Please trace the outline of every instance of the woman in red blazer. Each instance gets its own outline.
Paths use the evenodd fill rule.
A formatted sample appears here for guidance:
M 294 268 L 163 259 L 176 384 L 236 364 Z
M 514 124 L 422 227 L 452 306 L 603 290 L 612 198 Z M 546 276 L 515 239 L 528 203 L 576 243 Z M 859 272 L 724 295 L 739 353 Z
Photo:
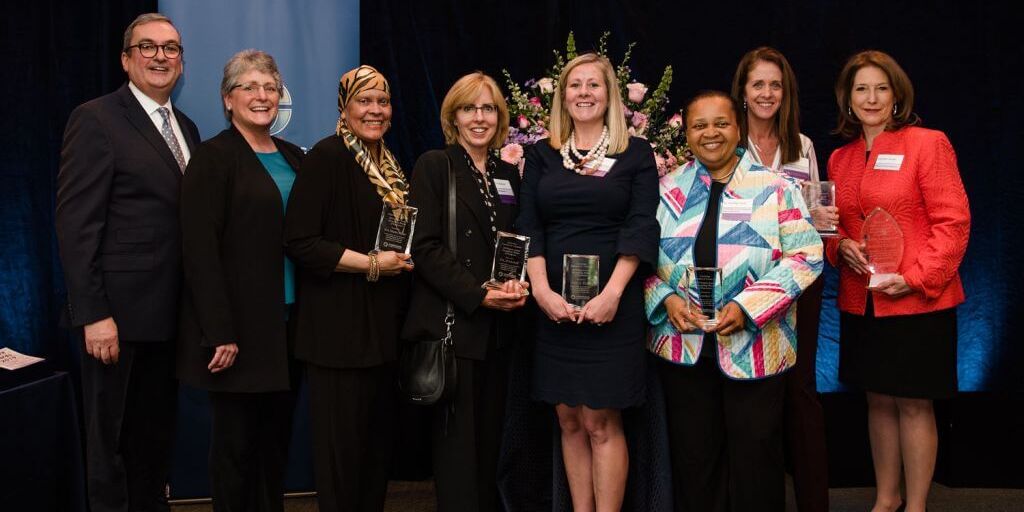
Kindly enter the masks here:
M 970 219 L 968 203 L 951 144 L 943 133 L 918 127 L 919 119 L 913 112 L 913 88 L 907 75 L 891 56 L 877 51 L 864 51 L 849 58 L 834 87 L 840 112 L 837 132 L 853 140 L 830 155 L 827 175 L 836 182 L 840 237 L 827 245 L 828 260 L 840 269 L 839 307 L 841 311 L 840 348 L 840 380 L 867 391 L 869 431 L 877 486 L 874 512 L 924 510 L 936 459 L 937 437 L 932 400 L 952 396 L 956 391 L 956 307 L 965 297 L 957 270 L 967 247 Z M 905 239 L 899 272 L 868 289 L 870 275 L 862 230 L 866 216 L 879 207 L 894 217 Z M 906 483 L 907 501 L 902 503 L 899 487 L 901 462 Z

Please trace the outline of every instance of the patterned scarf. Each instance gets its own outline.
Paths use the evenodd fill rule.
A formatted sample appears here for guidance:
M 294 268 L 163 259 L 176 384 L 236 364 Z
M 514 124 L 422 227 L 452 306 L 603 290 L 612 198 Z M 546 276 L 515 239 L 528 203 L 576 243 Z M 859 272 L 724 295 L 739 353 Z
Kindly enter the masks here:
M 380 149 L 380 164 L 375 163 L 370 153 L 363 144 L 346 126 L 340 115 L 335 132 L 343 139 L 346 146 L 353 154 L 357 162 L 362 168 L 370 181 L 376 188 L 378 194 L 386 201 L 405 205 L 408 188 L 398 162 L 382 140 L 378 142 Z M 373 67 L 364 65 L 349 71 L 342 76 L 339 82 L 338 108 L 340 113 L 344 111 L 348 103 L 361 92 L 376 89 L 381 90 L 390 95 L 390 89 L 387 80 Z

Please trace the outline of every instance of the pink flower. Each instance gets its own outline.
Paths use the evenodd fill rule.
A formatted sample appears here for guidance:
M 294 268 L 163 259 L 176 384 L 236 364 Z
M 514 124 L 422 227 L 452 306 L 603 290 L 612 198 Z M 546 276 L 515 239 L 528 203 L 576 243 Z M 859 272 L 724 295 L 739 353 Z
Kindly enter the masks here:
M 545 77 L 537 81 L 537 85 L 542 93 L 549 94 L 553 92 L 554 88 L 554 83 L 553 79 L 549 77 Z
M 542 107 L 541 99 L 536 96 L 529 98 L 529 102 L 531 106 L 538 110 L 540 110 Z
M 521 145 L 513 143 L 514 144 L 508 144 L 501 148 L 500 155 L 501 160 L 513 165 L 518 165 L 522 159 L 524 152 L 523 148 Z
M 678 161 L 674 154 L 667 152 L 667 158 L 665 159 L 666 165 L 669 170 L 675 169 L 678 165 Z
M 678 128 L 682 126 L 683 122 L 682 117 L 680 113 L 676 113 L 669 119 L 667 123 L 670 127 L 674 128 Z
M 635 82 L 627 84 L 628 94 L 628 99 L 632 102 L 639 103 L 643 100 L 646 93 L 648 89 L 644 84 L 638 82 Z
M 520 129 L 524 129 L 528 128 L 530 124 L 529 120 L 526 116 L 522 114 L 518 116 L 518 125 Z
M 648 123 L 648 119 L 647 115 L 642 112 L 634 112 L 634 113 L 631 119 L 631 124 L 636 128 L 636 132 L 642 135 L 645 131 Z

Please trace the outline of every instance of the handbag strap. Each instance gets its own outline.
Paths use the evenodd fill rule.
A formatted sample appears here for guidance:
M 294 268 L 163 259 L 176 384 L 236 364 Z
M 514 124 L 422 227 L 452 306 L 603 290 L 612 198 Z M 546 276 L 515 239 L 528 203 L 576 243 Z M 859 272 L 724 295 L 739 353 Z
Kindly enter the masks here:
M 447 197 L 447 245 L 453 256 L 457 257 L 456 214 L 456 182 L 450 157 L 446 153 L 448 190 Z M 454 314 L 454 307 L 452 301 L 448 300 L 446 303 L 446 312 L 445 319 L 446 331 L 444 340 L 446 344 L 453 345 L 452 330 L 455 321 Z

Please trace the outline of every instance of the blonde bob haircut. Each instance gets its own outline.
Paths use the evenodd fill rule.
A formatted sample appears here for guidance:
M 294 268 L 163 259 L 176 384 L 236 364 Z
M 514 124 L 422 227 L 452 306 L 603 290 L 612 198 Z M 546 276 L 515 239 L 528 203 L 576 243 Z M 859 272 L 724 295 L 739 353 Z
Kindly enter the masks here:
M 625 121 L 624 106 L 613 66 L 606 57 L 593 53 L 585 53 L 571 60 L 560 73 L 552 104 L 549 145 L 555 149 L 561 149 L 574 129 L 573 121 L 564 100 L 568 77 L 572 70 L 581 65 L 588 64 L 595 64 L 600 68 L 603 75 L 607 92 L 607 108 L 603 119 L 609 131 L 609 143 L 608 154 L 616 154 L 625 151 L 629 143 L 629 135 Z
M 460 78 L 454 83 L 447 93 L 442 103 L 440 117 L 442 129 L 447 143 L 452 144 L 458 143 L 459 132 L 456 123 L 456 112 L 465 105 L 473 105 L 480 93 L 485 89 L 490 91 L 494 104 L 498 109 L 497 131 L 488 146 L 493 149 L 499 149 L 507 137 L 510 124 L 510 116 L 503 93 L 493 78 L 480 71 L 475 71 Z
M 894 58 L 884 52 L 875 50 L 868 50 L 857 53 L 849 58 L 840 73 L 835 85 L 835 94 L 839 111 L 837 126 L 833 132 L 849 139 L 858 137 L 862 130 L 860 121 L 851 111 L 851 99 L 854 79 L 859 70 L 866 67 L 876 67 L 885 73 L 892 88 L 896 110 L 885 128 L 886 131 L 894 131 L 906 126 L 914 126 L 920 124 L 920 118 L 913 112 L 914 90 L 910 78 Z

